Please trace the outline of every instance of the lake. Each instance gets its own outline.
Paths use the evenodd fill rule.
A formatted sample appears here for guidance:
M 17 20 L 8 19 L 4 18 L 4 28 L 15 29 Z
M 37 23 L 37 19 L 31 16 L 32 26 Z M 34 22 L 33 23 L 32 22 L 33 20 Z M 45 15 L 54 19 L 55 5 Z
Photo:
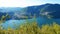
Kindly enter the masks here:
M 8 27 L 12 27 L 10 28 L 14 29 L 18 27 L 22 24 L 26 23 L 28 21 L 30 23 L 32 23 L 35 19 L 40 27 L 41 25 L 46 24 L 52 24 L 53 22 L 57 22 L 57 24 L 60 24 L 60 19 L 48 19 L 43 17 L 39 17 L 37 18 L 28 19 L 20 20 L 10 20 L 3 22 L 5 23 L 0 24 L 1 26 L 2 24 L 3 29 L 7 29 Z

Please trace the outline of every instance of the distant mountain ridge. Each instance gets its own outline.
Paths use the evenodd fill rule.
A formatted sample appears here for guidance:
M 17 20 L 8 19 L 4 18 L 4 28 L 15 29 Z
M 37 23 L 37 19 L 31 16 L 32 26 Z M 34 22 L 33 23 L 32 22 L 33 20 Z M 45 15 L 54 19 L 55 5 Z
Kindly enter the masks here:
M 0 8 L 0 16 L 2 16 L 2 15 L 7 15 L 5 13 L 8 13 L 10 15 L 11 18 L 10 19 L 27 19 L 27 18 L 33 18 L 34 16 L 35 15 L 37 17 L 41 16 L 42 15 L 48 17 L 48 16 L 52 18 L 57 19 L 60 18 L 60 4 L 50 4 L 48 3 L 49 4 L 39 5 L 39 6 L 29 6 L 30 7 L 20 8 L 19 7 L 17 8 L 16 6 L 15 8 L 6 8 L 4 9 L 4 8 Z M 51 17 L 52 15 L 53 17 Z M 2 13 L 1 13 L 2 12 Z M 32 17 L 31 16 L 32 16 Z M 8 18 L 9 19 L 9 18 Z
M 56 18 L 54 19 L 59 18 L 60 18 L 60 4 L 51 4 L 47 3 L 47 4 L 37 6 L 33 6 L 27 7 L 27 13 L 31 13 L 33 16 L 35 13 L 37 17 L 42 14 L 44 13 L 45 15 L 43 16 L 51 15 L 49 16 L 54 16 L 51 18 Z

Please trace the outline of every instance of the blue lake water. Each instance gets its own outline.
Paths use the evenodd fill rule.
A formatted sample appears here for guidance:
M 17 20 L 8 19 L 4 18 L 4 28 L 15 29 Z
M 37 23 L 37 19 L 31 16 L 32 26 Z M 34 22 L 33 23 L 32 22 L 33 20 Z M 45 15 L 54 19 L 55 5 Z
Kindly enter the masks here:
M 13 29 L 14 29 L 22 24 L 27 23 L 27 21 L 32 22 L 33 22 L 34 19 L 26 19 L 22 20 L 10 20 L 3 22 L 5 23 L 0 24 L 0 26 L 1 24 L 3 28 L 6 29 L 9 27 Z
M 10 28 L 14 29 L 19 26 L 21 25 L 19 24 L 23 24 L 27 22 L 28 20 L 30 24 L 32 22 L 35 20 L 33 17 L 32 19 L 28 19 L 20 20 L 10 20 L 3 22 L 5 23 L 0 24 L 0 26 L 1 24 L 3 28 L 6 29 L 9 27 L 12 27 Z M 43 24 L 50 24 L 54 22 L 58 22 L 56 23 L 60 24 L 60 19 L 49 19 L 41 17 L 37 18 L 36 17 L 36 20 L 39 26 L 41 26 Z
M 36 19 L 39 26 L 42 26 L 44 24 L 53 24 L 54 22 L 60 25 L 60 19 L 51 19 L 40 17 L 42 18 L 38 18 Z

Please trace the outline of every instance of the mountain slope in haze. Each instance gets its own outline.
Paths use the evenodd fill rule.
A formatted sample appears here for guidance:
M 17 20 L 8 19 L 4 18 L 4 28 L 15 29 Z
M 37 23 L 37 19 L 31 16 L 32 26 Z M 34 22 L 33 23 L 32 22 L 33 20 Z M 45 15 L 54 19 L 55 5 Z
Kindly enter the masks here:
M 42 15 L 44 17 L 48 17 L 55 19 L 59 19 L 60 17 L 60 4 L 44 4 L 44 5 L 32 6 L 27 7 L 23 8 L 11 7 L 13 8 L 5 8 L 7 7 L 3 8 L 0 8 L 0 16 L 5 15 L 8 13 L 10 15 L 10 19 L 22 19 L 33 18 L 35 14 L 36 17 L 38 17 Z M 2 12 L 2 13 L 1 14 L 1 12 Z M 52 16 L 53 17 L 51 17 L 51 16 Z M 9 18 L 8 17 L 8 19 L 9 19 Z
M 46 13 L 44 14 L 54 16 L 52 18 L 58 19 L 57 18 L 59 19 L 60 17 L 60 4 L 48 4 L 48 6 L 44 8 L 43 9 L 42 13 Z
M 54 16 L 51 18 L 56 18 L 54 19 L 59 18 L 60 18 L 60 4 L 43 4 L 45 5 L 33 6 L 27 7 L 27 13 L 31 13 L 32 15 L 36 14 L 37 18 L 39 15 L 49 16 L 47 15 L 51 16 L 49 17 Z

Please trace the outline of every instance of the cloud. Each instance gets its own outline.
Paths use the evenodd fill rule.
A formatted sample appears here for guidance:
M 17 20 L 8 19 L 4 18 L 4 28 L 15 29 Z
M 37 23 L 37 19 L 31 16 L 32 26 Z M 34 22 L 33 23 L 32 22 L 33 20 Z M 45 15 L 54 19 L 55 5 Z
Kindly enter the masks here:
M 24 7 L 33 5 L 37 5 L 41 2 L 34 0 L 0 0 L 0 7 Z
M 58 0 L 55 1 L 55 0 L 50 1 L 52 0 L 0 0 L 0 7 L 23 7 L 35 5 L 39 5 L 47 3 L 60 3 L 60 1 Z

